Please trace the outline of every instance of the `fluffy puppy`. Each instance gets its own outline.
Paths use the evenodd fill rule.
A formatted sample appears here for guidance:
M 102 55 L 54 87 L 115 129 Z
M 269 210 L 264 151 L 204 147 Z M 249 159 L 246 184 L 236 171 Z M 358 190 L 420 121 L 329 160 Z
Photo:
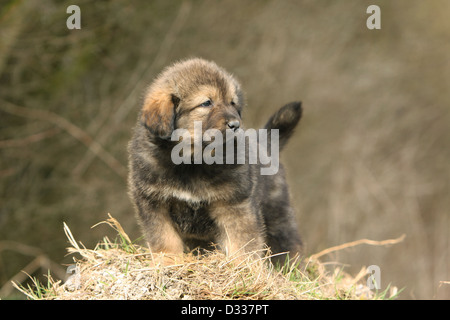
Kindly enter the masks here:
M 215 129 L 225 134 L 227 129 L 233 131 L 243 128 L 241 116 L 244 100 L 239 82 L 231 75 L 214 63 L 200 59 L 189 59 L 175 64 L 165 69 L 148 88 L 129 147 L 129 194 L 134 204 L 142 230 L 152 251 L 178 254 L 198 247 L 209 248 L 213 245 L 231 255 L 241 249 L 248 252 L 261 250 L 267 245 L 274 254 L 286 252 L 296 256 L 301 250 L 301 243 L 289 199 L 288 190 L 282 165 L 275 175 L 261 175 L 260 170 L 263 165 L 250 163 L 238 164 L 184 164 L 175 164 L 171 156 L 173 148 L 178 142 L 171 139 L 174 130 L 182 128 L 194 134 L 194 121 L 201 121 L 203 133 L 209 129 Z M 301 103 L 294 102 L 285 106 L 272 116 L 265 126 L 266 130 L 278 129 L 280 149 L 284 146 L 301 116 Z

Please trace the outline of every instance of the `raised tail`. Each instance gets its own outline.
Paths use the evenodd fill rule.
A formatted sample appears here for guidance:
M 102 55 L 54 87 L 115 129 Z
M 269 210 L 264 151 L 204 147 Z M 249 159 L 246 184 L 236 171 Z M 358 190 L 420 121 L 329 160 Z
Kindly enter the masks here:
M 270 135 L 272 129 L 279 129 L 279 150 L 281 151 L 284 146 L 287 142 L 292 134 L 302 115 L 302 109 L 301 102 L 292 102 L 287 104 L 281 108 L 273 115 L 271 117 L 266 124 L 264 128 L 268 130 L 268 135 Z M 272 141 L 269 138 L 268 141 Z

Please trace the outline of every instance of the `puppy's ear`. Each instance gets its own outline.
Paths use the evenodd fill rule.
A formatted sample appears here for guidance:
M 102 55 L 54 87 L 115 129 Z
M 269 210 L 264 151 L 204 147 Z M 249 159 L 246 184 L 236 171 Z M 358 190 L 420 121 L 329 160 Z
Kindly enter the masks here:
M 142 111 L 141 121 L 151 133 L 163 139 L 170 139 L 172 133 L 175 128 L 175 109 L 179 101 L 177 97 L 167 92 L 162 90 L 158 91 L 149 92 L 146 97 Z

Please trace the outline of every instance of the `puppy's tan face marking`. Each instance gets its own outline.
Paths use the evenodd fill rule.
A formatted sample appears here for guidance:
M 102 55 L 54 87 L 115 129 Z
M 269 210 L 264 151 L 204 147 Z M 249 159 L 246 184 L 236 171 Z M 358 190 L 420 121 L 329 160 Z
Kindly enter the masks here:
M 196 90 L 187 96 L 183 98 L 183 106 L 186 105 L 186 108 L 195 108 L 200 106 L 207 101 L 216 102 L 222 99 L 221 95 L 219 91 L 216 87 L 209 85 L 202 85 Z M 207 110 L 207 108 L 204 109 Z
M 227 123 L 230 119 L 237 119 L 241 122 L 240 115 L 240 106 L 234 101 L 238 101 L 238 97 L 234 94 L 230 92 L 226 92 L 226 97 L 216 87 L 204 85 L 187 97 L 180 100 L 180 103 L 176 112 L 176 118 L 175 127 L 187 129 L 193 136 L 194 132 L 194 122 L 199 120 L 202 124 L 202 133 L 209 129 L 217 129 L 224 133 L 227 128 L 228 128 Z
M 217 129 L 224 133 L 230 121 L 236 121 L 241 124 L 241 113 L 243 105 L 243 96 L 238 82 L 229 74 L 212 62 L 207 62 L 203 60 L 194 59 L 189 61 L 176 64 L 164 71 L 149 88 L 142 111 L 142 121 L 149 130 L 155 135 L 168 140 L 173 130 L 181 128 L 189 130 L 192 135 L 195 121 L 202 121 L 202 131 L 210 129 Z

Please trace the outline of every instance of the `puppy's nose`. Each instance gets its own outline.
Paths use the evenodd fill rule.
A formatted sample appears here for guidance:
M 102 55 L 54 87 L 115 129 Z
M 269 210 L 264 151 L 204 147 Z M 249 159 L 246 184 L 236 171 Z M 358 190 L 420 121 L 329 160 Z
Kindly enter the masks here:
M 240 121 L 236 119 L 231 119 L 233 120 L 228 121 L 228 123 L 227 123 L 229 128 L 234 131 L 238 129 L 240 126 Z

